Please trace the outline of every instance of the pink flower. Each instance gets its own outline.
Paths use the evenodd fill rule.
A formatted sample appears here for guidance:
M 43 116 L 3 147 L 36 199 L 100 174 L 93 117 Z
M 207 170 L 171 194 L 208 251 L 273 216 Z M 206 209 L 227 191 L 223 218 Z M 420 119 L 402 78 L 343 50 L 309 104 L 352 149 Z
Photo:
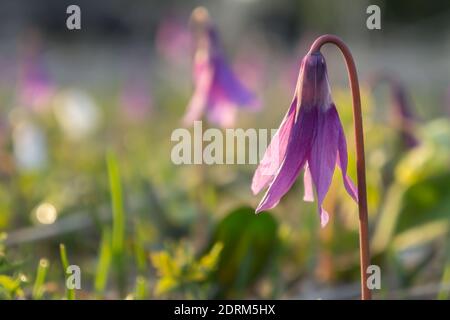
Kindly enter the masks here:
M 25 105 L 34 109 L 38 110 L 46 107 L 55 90 L 45 66 L 40 62 L 29 62 L 25 68 L 25 73 L 22 79 L 21 88 L 21 102 Z
M 319 52 L 314 52 L 306 55 L 302 61 L 299 77 L 293 100 L 290 107 L 254 175 L 251 188 L 255 195 L 268 185 L 267 191 L 256 210 L 257 213 L 275 207 L 292 186 L 299 174 L 301 169 L 304 169 L 304 201 L 314 201 L 314 189 L 318 197 L 319 212 L 322 227 L 326 225 L 329 219 L 329 215 L 322 206 L 325 197 L 329 189 L 336 164 L 341 168 L 344 185 L 350 196 L 357 202 L 357 192 L 355 186 L 347 175 L 347 151 L 346 140 L 342 126 L 336 107 L 332 100 L 324 56 Z
M 184 120 L 185 125 L 190 125 L 193 121 L 198 120 L 205 114 L 210 122 L 223 127 L 228 127 L 233 125 L 236 114 L 236 107 L 245 107 L 253 109 L 257 109 L 259 104 L 255 96 L 244 87 L 237 78 L 227 62 L 220 44 L 219 38 L 217 33 L 210 21 L 206 9 L 198 8 L 193 12 L 193 19 L 201 19 L 202 29 L 197 42 L 197 46 L 194 58 L 194 78 L 195 90 L 188 105 Z

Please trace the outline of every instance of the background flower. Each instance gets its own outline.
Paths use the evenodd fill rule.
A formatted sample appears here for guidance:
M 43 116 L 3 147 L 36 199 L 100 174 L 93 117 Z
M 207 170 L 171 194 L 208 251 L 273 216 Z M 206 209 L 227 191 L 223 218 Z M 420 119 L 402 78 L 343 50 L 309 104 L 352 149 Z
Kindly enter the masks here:
M 194 58 L 194 75 L 195 91 L 188 105 L 186 114 L 184 118 L 184 124 L 190 124 L 196 120 L 200 119 L 203 113 L 206 113 L 207 119 L 212 123 L 224 127 L 229 127 L 233 125 L 235 120 L 236 107 L 250 108 L 254 110 L 259 107 L 259 103 L 253 94 L 251 93 L 242 85 L 233 72 L 227 62 L 219 40 L 218 33 L 210 20 L 208 12 L 201 7 L 194 10 L 192 16 L 193 21 L 197 24 L 198 32 L 197 45 Z

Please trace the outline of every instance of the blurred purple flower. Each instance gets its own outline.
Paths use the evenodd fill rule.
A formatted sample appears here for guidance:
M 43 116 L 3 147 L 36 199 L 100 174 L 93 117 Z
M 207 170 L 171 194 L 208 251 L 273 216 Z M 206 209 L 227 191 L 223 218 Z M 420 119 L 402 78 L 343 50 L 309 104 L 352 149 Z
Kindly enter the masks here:
M 47 68 L 41 55 L 37 53 L 38 54 L 32 54 L 24 58 L 20 75 L 19 92 L 19 99 L 20 103 L 36 111 L 41 111 L 48 106 L 51 98 L 55 92 L 55 88 Z
M 412 111 L 411 105 L 405 89 L 399 82 L 392 82 L 392 88 L 393 118 L 399 128 L 400 128 L 402 140 L 407 148 L 412 148 L 418 145 L 418 139 L 414 136 L 412 128 L 412 124 L 417 120 Z
M 253 94 L 246 89 L 240 82 L 235 75 L 227 62 L 220 44 L 217 32 L 209 20 L 205 8 L 204 11 L 198 11 L 197 13 L 202 15 L 202 29 L 198 41 L 194 59 L 194 78 L 195 90 L 188 105 L 184 120 L 185 125 L 190 125 L 192 122 L 201 118 L 204 112 L 210 122 L 223 127 L 228 127 L 233 125 L 235 118 L 237 106 L 244 106 L 247 108 L 255 110 L 259 108 L 259 103 Z M 194 10 L 193 18 L 196 18 Z
M 346 140 L 340 119 L 336 108 L 332 100 L 328 79 L 325 60 L 321 53 L 317 52 L 307 54 L 302 61 L 297 85 L 293 100 L 289 109 L 254 175 L 251 188 L 255 195 L 268 185 L 268 189 L 256 210 L 257 213 L 275 207 L 292 186 L 299 174 L 301 169 L 304 168 L 304 201 L 314 201 L 313 189 L 315 189 L 318 198 L 319 212 L 322 226 L 326 225 L 329 219 L 328 213 L 323 209 L 322 204 L 329 189 L 336 164 L 341 168 L 345 188 L 352 198 L 357 202 L 357 192 L 353 183 L 347 175 L 347 151 Z
M 402 142 L 406 148 L 412 148 L 420 144 L 414 133 L 414 125 L 417 121 L 417 118 L 413 111 L 413 108 L 405 86 L 394 76 L 388 73 L 381 73 L 372 80 L 372 86 L 374 86 L 378 83 L 385 81 L 389 84 L 391 92 L 391 108 L 390 113 L 393 126 L 399 130 Z

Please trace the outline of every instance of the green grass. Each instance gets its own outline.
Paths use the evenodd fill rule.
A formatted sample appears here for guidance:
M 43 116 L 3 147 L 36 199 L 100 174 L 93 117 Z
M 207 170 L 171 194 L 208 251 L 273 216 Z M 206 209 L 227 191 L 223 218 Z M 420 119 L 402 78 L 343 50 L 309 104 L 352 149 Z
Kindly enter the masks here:
M 107 283 L 111 265 L 112 254 L 111 245 L 111 233 L 108 228 L 105 228 L 102 234 L 102 238 L 100 244 L 97 267 L 95 275 L 94 284 L 95 291 L 98 297 L 103 297 L 103 296 Z
M 126 272 L 124 244 L 126 226 L 123 199 L 121 179 L 117 157 L 111 150 L 107 155 L 107 160 L 108 178 L 111 198 L 112 216 L 112 255 L 115 271 L 118 290 L 121 297 L 124 297 L 126 293 L 126 285 L 127 277 Z
M 32 298 L 35 300 L 41 300 L 45 292 L 45 283 L 50 263 L 47 259 L 41 259 L 38 264 L 35 280 L 32 292 Z
M 67 286 L 68 276 L 67 272 L 69 267 L 69 263 L 65 246 L 64 244 L 60 244 L 60 253 L 61 261 L 63 269 L 63 272 L 65 276 L 66 286 L 66 296 L 67 300 L 75 300 L 76 298 L 75 288 L 69 288 L 69 286 Z

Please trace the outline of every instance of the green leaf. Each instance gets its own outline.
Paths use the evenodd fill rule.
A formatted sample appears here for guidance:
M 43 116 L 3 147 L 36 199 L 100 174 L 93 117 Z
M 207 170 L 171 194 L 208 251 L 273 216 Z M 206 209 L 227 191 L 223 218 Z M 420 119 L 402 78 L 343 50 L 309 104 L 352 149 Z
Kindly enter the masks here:
M 429 177 L 407 188 L 403 196 L 403 203 L 400 209 L 400 214 L 396 229 L 396 233 L 400 233 L 419 225 L 423 225 L 432 221 L 444 219 L 445 220 L 450 219 L 450 172 L 443 172 L 439 175 Z
M 269 263 L 275 251 L 277 244 L 277 223 L 271 214 L 265 212 L 255 216 L 254 208 L 246 207 L 242 207 L 228 214 L 218 225 L 214 233 L 211 244 L 219 242 L 223 244 L 223 248 L 219 260 L 217 268 L 217 276 L 221 291 L 219 295 L 229 296 L 235 294 L 242 294 L 261 274 Z

